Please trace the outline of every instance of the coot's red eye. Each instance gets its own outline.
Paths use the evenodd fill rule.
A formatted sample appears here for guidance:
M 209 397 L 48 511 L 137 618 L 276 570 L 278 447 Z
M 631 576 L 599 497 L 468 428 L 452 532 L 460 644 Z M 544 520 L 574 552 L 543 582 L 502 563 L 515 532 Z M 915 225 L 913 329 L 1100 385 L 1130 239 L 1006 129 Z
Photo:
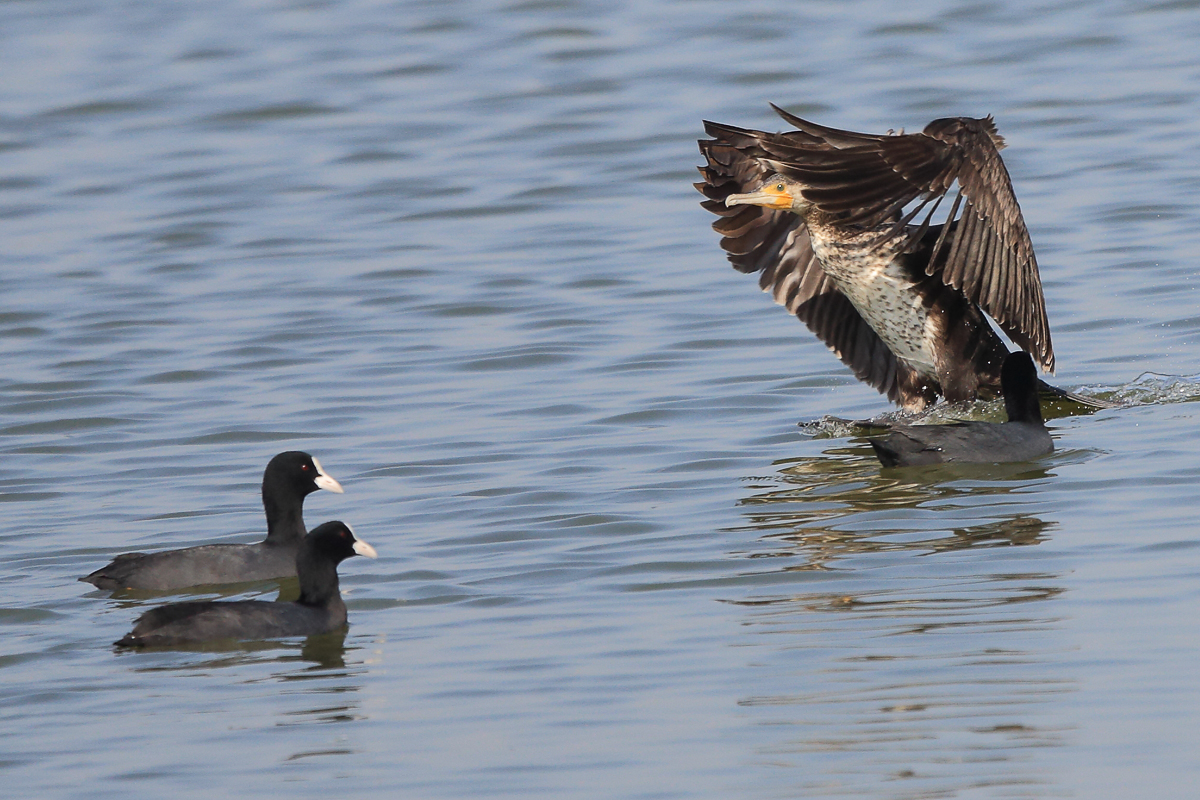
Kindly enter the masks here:
M 305 464 L 301 466 L 301 469 L 304 471 L 308 471 L 309 467 L 307 464 Z

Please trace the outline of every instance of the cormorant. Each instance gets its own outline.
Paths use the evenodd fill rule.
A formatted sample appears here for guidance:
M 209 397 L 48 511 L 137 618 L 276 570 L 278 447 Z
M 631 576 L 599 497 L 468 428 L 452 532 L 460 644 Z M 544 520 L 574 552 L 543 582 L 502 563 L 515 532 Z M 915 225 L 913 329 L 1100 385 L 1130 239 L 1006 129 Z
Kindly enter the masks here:
M 708 198 L 702 205 L 722 218 L 713 224 L 735 269 L 760 275 L 760 286 L 804 322 L 859 378 L 908 410 L 921 410 L 942 396 L 951 401 L 990 399 L 1000 392 L 1000 371 L 1008 349 L 984 314 L 1047 372 L 1054 372 L 1054 356 L 1041 283 L 1033 247 L 999 151 L 1005 145 L 991 117 L 935 119 L 921 133 L 876 135 L 834 129 L 812 123 L 772 106 L 796 131 L 768 133 L 705 121 L 711 139 L 698 142 L 707 164 L 699 168 L 704 180 L 695 186 Z M 1041 390 L 1093 405 L 1104 405 L 1039 382 Z M 948 213 L 934 221 L 939 206 L 957 185 Z

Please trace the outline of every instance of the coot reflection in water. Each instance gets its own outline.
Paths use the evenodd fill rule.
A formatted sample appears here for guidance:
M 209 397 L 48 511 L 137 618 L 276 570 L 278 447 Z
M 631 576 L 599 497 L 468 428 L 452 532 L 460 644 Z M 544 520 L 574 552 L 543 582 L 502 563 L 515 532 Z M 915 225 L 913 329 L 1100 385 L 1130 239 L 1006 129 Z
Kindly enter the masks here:
M 982 547 L 1038 545 L 1056 525 L 1031 513 L 1023 497 L 1033 488 L 1055 477 L 1051 468 L 1068 459 L 1089 458 L 1088 454 L 1063 452 L 1047 462 L 987 464 L 935 465 L 920 470 L 880 471 L 868 448 L 856 446 L 829 448 L 821 456 L 779 461 L 777 474 L 754 479 L 754 492 L 740 501 L 746 523 L 728 531 L 757 532 L 760 542 L 750 550 L 753 557 L 773 562 L 766 570 L 827 569 L 864 555 L 900 551 L 926 553 L 973 549 Z

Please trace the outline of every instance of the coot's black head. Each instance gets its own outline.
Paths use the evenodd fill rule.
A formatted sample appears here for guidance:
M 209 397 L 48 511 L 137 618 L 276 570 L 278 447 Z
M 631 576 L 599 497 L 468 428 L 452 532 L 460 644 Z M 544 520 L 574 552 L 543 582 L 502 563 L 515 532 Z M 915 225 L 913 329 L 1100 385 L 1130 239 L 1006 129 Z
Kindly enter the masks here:
M 307 453 L 299 451 L 288 451 L 277 455 L 267 464 L 263 479 L 263 491 L 265 496 L 269 493 L 277 496 L 288 495 L 303 497 L 319 489 L 324 489 L 339 493 L 344 491 L 340 484 L 323 470 L 317 459 Z
M 319 525 L 306 535 L 306 547 L 314 556 L 322 560 L 337 564 L 347 558 L 357 555 L 376 558 L 377 554 L 373 547 L 356 537 L 348 525 L 340 521 L 330 521 Z
M 1029 354 L 1022 351 L 1016 351 L 1007 356 L 1002 366 L 1001 375 L 1001 384 L 1005 400 L 1006 409 L 1010 422 L 1029 422 L 1042 423 L 1043 419 L 1040 407 L 1037 370 Z

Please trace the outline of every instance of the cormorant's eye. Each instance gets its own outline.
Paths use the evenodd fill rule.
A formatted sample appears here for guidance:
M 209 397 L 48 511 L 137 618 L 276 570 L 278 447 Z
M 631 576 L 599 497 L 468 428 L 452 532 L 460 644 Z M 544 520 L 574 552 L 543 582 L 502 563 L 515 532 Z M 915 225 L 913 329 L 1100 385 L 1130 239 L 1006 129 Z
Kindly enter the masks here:
M 775 188 L 776 188 L 776 191 L 783 192 L 785 189 L 785 184 L 783 183 L 778 183 Z

